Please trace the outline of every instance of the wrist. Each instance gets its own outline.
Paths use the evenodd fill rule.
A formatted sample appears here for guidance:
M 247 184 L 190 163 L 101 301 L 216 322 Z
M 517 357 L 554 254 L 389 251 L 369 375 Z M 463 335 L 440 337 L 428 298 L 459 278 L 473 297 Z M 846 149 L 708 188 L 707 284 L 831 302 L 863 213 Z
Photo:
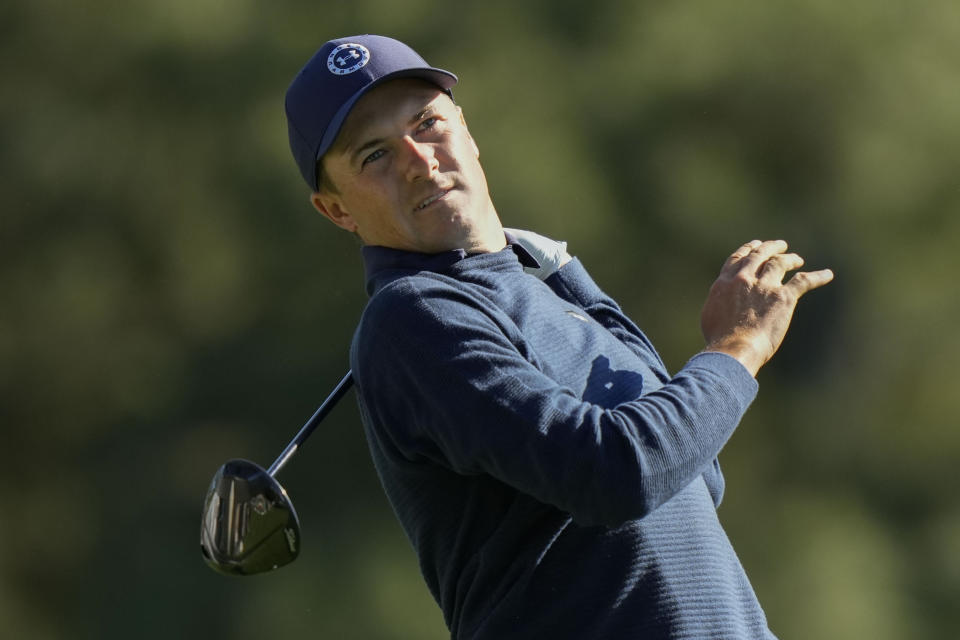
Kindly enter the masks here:
M 751 342 L 735 337 L 729 337 L 722 339 L 713 341 L 708 343 L 703 351 L 723 353 L 732 357 L 740 362 L 747 370 L 755 378 L 757 373 L 766 360 L 760 355 L 756 347 Z

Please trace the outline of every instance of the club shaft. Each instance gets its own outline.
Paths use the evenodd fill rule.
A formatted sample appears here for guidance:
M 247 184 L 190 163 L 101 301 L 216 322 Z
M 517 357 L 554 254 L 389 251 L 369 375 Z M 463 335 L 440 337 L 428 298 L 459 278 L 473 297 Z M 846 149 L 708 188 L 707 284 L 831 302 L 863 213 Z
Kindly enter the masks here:
M 352 371 L 348 371 L 330 394 L 287 446 L 277 459 L 271 465 L 267 471 L 271 477 L 275 476 L 286 464 L 298 449 L 330 411 L 350 388 L 353 384 Z

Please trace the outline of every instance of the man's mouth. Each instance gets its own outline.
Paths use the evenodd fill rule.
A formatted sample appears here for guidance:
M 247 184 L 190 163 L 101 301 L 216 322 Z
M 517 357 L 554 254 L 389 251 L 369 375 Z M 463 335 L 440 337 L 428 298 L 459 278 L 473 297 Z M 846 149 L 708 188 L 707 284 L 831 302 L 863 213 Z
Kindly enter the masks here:
M 453 189 L 444 189 L 428 197 L 415 207 L 414 211 L 419 211 L 424 209 L 435 202 L 445 197 Z

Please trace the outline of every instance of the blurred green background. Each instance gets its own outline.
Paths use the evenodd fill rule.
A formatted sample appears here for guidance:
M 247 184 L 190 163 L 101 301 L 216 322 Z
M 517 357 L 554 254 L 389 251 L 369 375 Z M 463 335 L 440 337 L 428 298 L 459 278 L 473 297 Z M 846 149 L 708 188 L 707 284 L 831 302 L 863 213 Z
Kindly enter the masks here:
M 282 95 L 295 72 L 325 39 L 368 31 L 406 39 L 430 61 L 461 75 L 456 92 L 481 151 L 496 205 L 505 223 L 566 239 L 597 280 L 650 335 L 673 370 L 700 348 L 699 307 L 723 259 L 744 240 L 783 237 L 815 267 L 834 267 L 836 283 L 804 300 L 782 351 L 760 374 L 761 393 L 722 457 L 729 487 L 720 514 L 777 634 L 784 639 L 926 639 L 954 637 L 960 625 L 959 376 L 957 269 L 960 264 L 960 4 L 949 0 L 798 0 L 526 2 L 157 0 L 67 2 L 10 0 L 0 5 L 0 194 L 0 412 L 3 464 L 0 487 L 0 630 L 9 638 L 281 638 L 440 639 L 448 635 L 373 472 L 352 396 L 340 406 L 282 475 L 304 525 L 304 550 L 298 562 L 270 575 L 246 579 L 223 578 L 205 567 L 198 546 L 200 503 L 213 472 L 229 457 L 269 464 L 346 369 L 348 343 L 365 301 L 357 243 L 315 214 L 287 149 Z

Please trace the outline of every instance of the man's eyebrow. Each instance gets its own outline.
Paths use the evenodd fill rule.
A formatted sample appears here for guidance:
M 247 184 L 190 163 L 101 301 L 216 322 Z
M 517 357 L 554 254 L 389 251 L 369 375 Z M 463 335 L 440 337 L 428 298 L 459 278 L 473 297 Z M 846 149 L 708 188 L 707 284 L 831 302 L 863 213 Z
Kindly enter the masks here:
M 348 146 L 348 160 L 352 163 L 358 155 L 366 149 L 380 145 L 386 139 L 381 137 L 373 139 L 354 147 Z
M 387 138 L 379 137 L 354 145 L 347 143 L 346 150 L 349 161 L 351 162 L 366 149 L 377 146 L 384 142 Z M 414 124 L 437 113 L 437 108 L 435 104 L 431 103 L 416 112 L 408 121 L 408 125 Z
M 437 110 L 435 105 L 431 103 L 416 113 L 410 120 L 409 124 L 413 124 L 423 119 L 436 113 Z

